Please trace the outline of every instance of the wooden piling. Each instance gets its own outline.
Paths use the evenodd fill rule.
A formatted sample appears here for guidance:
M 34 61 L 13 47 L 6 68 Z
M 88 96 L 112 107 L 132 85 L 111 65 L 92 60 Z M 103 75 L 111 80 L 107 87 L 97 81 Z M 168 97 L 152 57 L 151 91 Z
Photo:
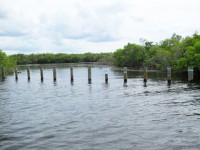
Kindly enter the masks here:
M 40 67 L 40 71 L 41 81 L 45 80 L 44 79 L 43 73 L 43 69 L 44 68 Z
M 30 79 L 30 67 L 27 68 L 27 72 L 28 82 Z
M 191 65 L 189 68 L 188 66 L 188 80 L 189 82 L 193 80 L 194 79 L 193 75 L 194 77 L 193 68 Z
M 2 80 L 6 79 L 5 78 L 5 69 L 6 68 L 2 67 Z
M 108 83 L 108 74 L 105 74 L 105 83 Z
M 145 66 L 144 71 L 144 82 L 143 80 L 145 86 L 147 82 L 147 68 Z
M 92 78 L 91 71 L 91 67 L 88 67 L 88 83 L 91 84 Z
M 128 83 L 127 82 L 127 67 L 124 67 L 124 84 Z
M 15 72 L 15 80 L 18 80 L 18 71 L 16 67 Z
M 171 68 L 169 67 L 167 67 L 167 81 L 168 85 L 171 85 Z
M 70 69 L 70 73 L 71 81 L 72 83 L 74 81 L 73 70 L 72 66 Z
M 56 80 L 56 67 L 54 65 L 53 70 L 53 79 L 55 83 Z

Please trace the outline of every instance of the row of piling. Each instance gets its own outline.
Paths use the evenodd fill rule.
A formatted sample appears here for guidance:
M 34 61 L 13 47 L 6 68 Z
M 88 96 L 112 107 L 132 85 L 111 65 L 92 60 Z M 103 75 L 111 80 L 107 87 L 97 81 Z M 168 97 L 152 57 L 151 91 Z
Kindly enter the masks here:
M 91 67 L 89 67 L 88 70 L 88 83 L 91 83 L 92 81 L 92 74 Z M 56 67 L 53 67 L 53 81 L 55 82 L 57 79 Z M 74 79 L 73 68 L 70 68 L 70 74 L 71 82 L 74 82 Z M 41 81 L 45 80 L 44 79 L 43 73 L 43 69 L 41 66 L 40 71 Z M 30 79 L 30 69 L 28 66 L 27 71 L 27 76 L 29 82 Z M 18 71 L 19 70 L 15 69 L 15 79 L 18 80 Z M 105 74 L 105 82 L 108 83 L 108 74 Z M 2 76 L 2 79 L 5 79 L 5 76 Z
M 192 81 L 193 79 L 194 74 L 193 71 L 193 67 L 188 67 L 188 81 Z M 170 85 L 171 85 L 171 69 L 169 66 L 167 69 L 167 84 Z M 92 76 L 91 67 L 88 67 L 88 83 L 91 84 L 92 80 Z M 124 67 L 124 84 L 127 84 L 128 75 L 127 74 L 127 67 Z M 144 68 L 144 79 L 143 81 L 145 86 L 147 83 L 147 68 Z M 73 68 L 70 68 L 70 72 L 71 82 L 74 82 Z M 53 67 L 53 80 L 56 81 L 56 67 Z M 44 79 L 43 73 L 43 69 L 41 66 L 40 71 L 41 81 L 45 80 Z M 4 81 L 5 77 L 5 70 L 3 66 L 2 68 L 2 78 Z M 28 67 L 27 70 L 27 75 L 29 81 L 30 79 L 30 67 Z M 15 79 L 18 80 L 18 71 L 19 70 L 15 69 Z M 108 74 L 105 74 L 105 83 L 108 83 Z

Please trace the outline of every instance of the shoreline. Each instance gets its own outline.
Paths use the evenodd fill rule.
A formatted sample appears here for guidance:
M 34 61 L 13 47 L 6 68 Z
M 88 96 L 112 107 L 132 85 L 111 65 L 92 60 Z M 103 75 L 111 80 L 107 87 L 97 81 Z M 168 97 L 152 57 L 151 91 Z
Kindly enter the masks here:
M 123 71 L 124 67 L 118 67 L 114 65 L 110 64 L 108 64 L 100 62 L 82 62 L 80 63 L 56 63 L 40 64 L 31 64 L 17 65 L 17 67 L 42 67 L 40 66 L 45 67 L 57 66 L 62 67 L 85 67 L 100 66 L 107 66 L 112 67 L 113 70 Z M 132 72 L 143 72 L 143 69 L 137 69 L 131 68 L 127 68 L 127 71 Z M 150 72 L 156 72 L 161 73 L 166 71 L 160 70 L 154 70 L 150 69 L 150 70 L 147 71 Z

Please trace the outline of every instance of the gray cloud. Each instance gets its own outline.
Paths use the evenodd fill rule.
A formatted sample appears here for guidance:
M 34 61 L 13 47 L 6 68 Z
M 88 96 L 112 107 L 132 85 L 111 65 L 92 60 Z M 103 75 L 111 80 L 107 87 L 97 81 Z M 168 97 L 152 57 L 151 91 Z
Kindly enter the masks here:
M 26 34 L 21 31 L 19 31 L 12 29 L 7 29 L 9 30 L 5 29 L 5 30 L 0 29 L 0 36 L 6 37 L 4 36 L 11 37 L 16 37 L 21 36 L 25 36 Z
M 14 4 L 14 0 L 1 0 L 0 15 L 0 45 L 2 49 L 19 51 L 20 52 L 72 52 L 83 52 L 91 50 L 95 50 L 98 52 L 103 49 L 113 51 L 118 48 L 129 42 L 137 43 L 141 37 L 148 40 L 158 42 L 163 39 L 171 36 L 172 33 L 176 33 L 184 36 L 191 35 L 196 31 L 200 31 L 199 25 L 200 21 L 197 19 L 200 12 L 200 1 L 196 0 L 190 2 L 187 0 L 163 0 L 162 2 L 159 0 L 153 0 L 149 1 L 143 0 L 138 1 L 134 0 L 83 0 L 73 0 L 69 1 L 63 0 L 18 0 L 18 3 Z
M 111 42 L 119 40 L 115 37 L 109 36 L 111 35 L 103 34 L 97 34 L 99 35 L 95 35 L 89 38 L 88 37 L 88 41 L 93 42 Z
M 25 29 L 21 26 L 17 24 L 10 24 L 10 21 L 6 22 L 5 21 L 3 22 L 0 21 L 0 36 L 5 37 L 3 36 L 8 37 L 13 37 L 24 36 L 28 33 L 26 33 L 26 29 Z
M 7 16 L 7 12 L 3 10 L 0 8 L 0 19 L 6 19 Z

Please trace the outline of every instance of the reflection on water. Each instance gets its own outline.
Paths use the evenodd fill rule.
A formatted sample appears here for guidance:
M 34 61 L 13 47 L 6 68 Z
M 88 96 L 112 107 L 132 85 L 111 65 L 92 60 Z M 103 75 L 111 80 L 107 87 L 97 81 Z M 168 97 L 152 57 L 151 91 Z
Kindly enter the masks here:
M 92 69 L 92 84 L 88 84 L 87 73 L 87 68 L 83 67 L 76 67 L 74 70 L 74 81 L 71 85 L 69 68 L 57 68 L 57 81 L 53 83 L 53 75 L 51 67 L 44 69 L 44 81 L 40 82 L 40 71 L 36 68 L 31 70 L 31 80 L 27 82 L 27 74 L 26 70 L 21 70 L 18 81 L 15 81 L 14 75 L 10 76 L 4 81 L 0 81 L 0 149 L 76 149 L 142 149 L 199 149 L 200 129 L 199 130 L 200 112 L 200 105 L 199 84 L 189 84 L 180 80 L 174 81 L 171 86 L 168 86 L 164 76 L 154 73 L 148 74 L 147 86 L 144 86 L 142 77 L 143 73 L 130 72 L 127 87 L 123 87 L 123 73 L 119 71 L 115 71 L 108 67 L 99 68 L 94 66 Z M 104 73 L 109 73 L 109 79 L 108 84 L 105 84 Z

